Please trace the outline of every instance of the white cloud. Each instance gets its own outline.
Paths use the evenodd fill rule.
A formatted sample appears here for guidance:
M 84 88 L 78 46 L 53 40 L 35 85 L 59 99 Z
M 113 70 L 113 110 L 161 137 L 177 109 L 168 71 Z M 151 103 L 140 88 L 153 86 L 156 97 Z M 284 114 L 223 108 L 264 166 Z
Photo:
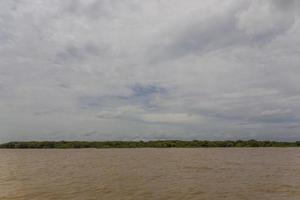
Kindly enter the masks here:
M 289 29 L 294 22 L 295 18 L 295 14 L 292 10 L 278 9 L 274 4 L 274 2 L 270 1 L 255 0 L 249 7 L 249 8 L 243 11 L 237 15 L 238 19 L 238 25 L 239 29 L 243 31 L 247 34 L 251 36 L 264 36 L 269 37 L 273 35 Z
M 182 1 L 160 0 L 151 1 L 107 0 L 65 0 L 27 0 L 25 1 L 0 1 L 0 141 L 28 139 L 140 139 L 163 138 L 200 139 L 259 138 L 288 140 L 299 138 L 300 116 L 299 48 L 300 38 L 299 2 L 294 0 L 232 0 L 228 1 L 214 0 L 199 1 L 195 0 Z
M 180 123 L 178 124 L 185 123 L 191 123 L 200 122 L 200 121 L 199 117 L 184 113 L 153 113 L 149 114 L 145 114 L 143 117 L 143 120 L 147 122 L 158 123 Z

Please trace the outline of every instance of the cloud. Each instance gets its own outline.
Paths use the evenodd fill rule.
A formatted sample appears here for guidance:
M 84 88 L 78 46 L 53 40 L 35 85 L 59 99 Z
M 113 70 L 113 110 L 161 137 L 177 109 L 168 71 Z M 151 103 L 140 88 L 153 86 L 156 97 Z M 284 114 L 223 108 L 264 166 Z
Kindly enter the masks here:
M 168 114 L 162 113 L 154 113 L 150 114 L 147 114 L 143 116 L 143 120 L 147 122 L 158 123 L 180 123 L 178 124 L 185 123 L 194 123 L 199 121 L 199 118 L 195 116 L 190 115 L 185 113 L 166 113 Z
M 195 0 L 182 1 L 160 0 L 151 1 L 89 0 L 28 0 L 24 1 L 0 1 L 0 142 L 12 140 L 55 140 L 68 139 L 72 140 L 129 139 L 268 139 L 289 140 L 300 139 L 299 131 L 300 123 L 299 115 L 300 109 L 299 65 L 300 23 L 299 16 L 300 4 L 295 0 L 230 0 L 226 1 L 216 0 L 199 1 Z
M 163 60 L 177 59 L 183 56 L 191 55 L 198 55 L 205 54 L 209 52 L 228 48 L 243 45 L 251 46 L 264 44 L 283 34 L 291 28 L 295 21 L 297 14 L 293 8 L 297 3 L 292 1 L 287 3 L 291 5 L 285 5 L 280 1 L 265 1 L 258 0 L 254 1 L 242 1 L 239 3 L 236 2 L 230 6 L 220 5 L 223 10 L 216 9 L 218 12 L 205 13 L 207 16 L 202 16 L 195 12 L 185 16 L 188 23 L 174 24 L 169 31 L 173 33 L 168 32 L 161 35 L 163 41 L 165 42 L 157 44 L 149 51 L 154 51 L 153 59 L 152 62 L 157 62 L 156 60 L 165 61 Z
M 248 35 L 254 37 L 262 37 L 266 38 L 271 37 L 275 35 L 281 34 L 289 29 L 293 25 L 295 18 L 295 14 L 292 7 L 295 2 L 293 1 L 288 1 L 284 3 L 281 1 L 256 1 L 256 3 L 251 4 L 248 9 L 241 12 L 238 17 L 238 28 L 243 31 Z

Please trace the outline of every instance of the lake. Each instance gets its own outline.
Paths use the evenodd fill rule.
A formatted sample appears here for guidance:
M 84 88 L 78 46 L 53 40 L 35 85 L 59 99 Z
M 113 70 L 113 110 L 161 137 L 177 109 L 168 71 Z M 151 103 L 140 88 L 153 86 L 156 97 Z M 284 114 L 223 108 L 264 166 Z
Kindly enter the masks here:
M 171 148 L 163 149 L 151 148 L 142 148 L 138 149 L 32 149 L 0 149 L 0 200 L 48 200 L 53 199 L 92 200 L 101 199 L 110 200 L 114 199 L 119 200 L 146 200 L 150 199 L 161 200 L 169 199 L 176 200 L 190 199 L 213 200 L 223 199 L 234 200 L 265 200 L 269 199 L 276 200 L 300 200 L 300 148 Z

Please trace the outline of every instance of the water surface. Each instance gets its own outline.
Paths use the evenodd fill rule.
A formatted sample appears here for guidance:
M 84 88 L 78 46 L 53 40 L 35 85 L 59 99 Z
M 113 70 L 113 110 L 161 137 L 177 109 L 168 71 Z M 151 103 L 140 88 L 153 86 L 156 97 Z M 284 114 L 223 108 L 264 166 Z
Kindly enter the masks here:
M 193 149 L 160 149 L 151 148 L 147 149 L 70 149 L 63 150 L 55 149 L 50 150 L 34 149 L 23 150 L 19 149 L 0 149 L 0 200 L 39 200 L 66 199 L 82 200 L 105 199 L 110 200 L 155 199 L 162 200 L 169 199 L 176 200 L 189 199 L 202 200 L 221 199 L 236 200 L 247 199 L 264 200 L 268 199 L 277 200 L 300 200 L 300 148 L 213 148 L 207 149 L 203 148 Z

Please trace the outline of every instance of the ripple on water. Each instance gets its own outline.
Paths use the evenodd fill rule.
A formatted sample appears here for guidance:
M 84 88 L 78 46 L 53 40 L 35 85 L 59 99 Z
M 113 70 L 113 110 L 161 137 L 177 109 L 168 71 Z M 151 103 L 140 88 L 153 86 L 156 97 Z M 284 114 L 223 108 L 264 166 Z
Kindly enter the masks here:
M 278 148 L 254 149 L 237 149 L 104 149 L 60 150 L 0 150 L 0 200 L 14 200 L 41 199 L 45 200 L 56 199 L 100 199 L 147 199 L 224 199 L 232 200 L 245 199 L 267 199 L 278 200 L 287 199 L 296 200 L 300 199 L 300 160 L 299 155 L 300 149 Z

